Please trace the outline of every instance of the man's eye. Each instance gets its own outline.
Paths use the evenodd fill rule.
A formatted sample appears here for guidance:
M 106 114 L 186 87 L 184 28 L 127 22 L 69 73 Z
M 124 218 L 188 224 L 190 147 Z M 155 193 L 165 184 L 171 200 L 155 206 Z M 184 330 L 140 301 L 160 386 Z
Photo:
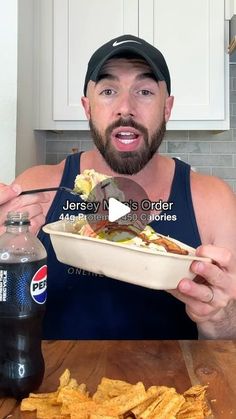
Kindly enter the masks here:
M 153 94 L 150 90 L 144 89 L 143 89 L 139 91 L 139 94 L 144 96 L 148 96 Z
M 103 95 L 110 96 L 114 94 L 116 92 L 112 89 L 106 89 L 102 90 L 101 94 Z

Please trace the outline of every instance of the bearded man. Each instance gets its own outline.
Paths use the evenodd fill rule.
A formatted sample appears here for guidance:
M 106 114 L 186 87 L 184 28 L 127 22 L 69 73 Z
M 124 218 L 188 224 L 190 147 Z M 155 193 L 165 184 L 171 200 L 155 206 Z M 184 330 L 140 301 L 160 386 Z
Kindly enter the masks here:
M 44 338 L 49 339 L 194 339 L 199 337 L 212 338 L 236 338 L 236 198 L 229 186 L 220 179 L 193 172 L 188 165 L 178 160 L 161 156 L 158 150 L 164 136 L 167 123 L 170 117 L 174 99 L 171 95 L 171 85 L 168 67 L 161 52 L 140 38 L 125 34 L 106 43 L 97 50 L 89 60 L 82 101 L 89 124 L 95 147 L 91 150 L 70 156 L 58 165 L 33 167 L 18 177 L 12 185 L 0 185 L 0 225 L 2 226 L 8 210 L 28 211 L 31 219 L 31 230 L 38 234 L 48 253 L 48 299 L 44 327 Z M 66 195 L 62 191 L 19 196 L 21 190 L 61 185 L 73 188 L 75 176 L 87 169 L 92 169 L 109 176 L 123 176 L 136 182 L 144 189 L 150 200 L 157 201 L 173 202 L 176 217 L 173 222 L 159 221 L 151 225 L 160 233 L 174 237 L 197 249 L 197 256 L 210 256 L 216 263 L 192 263 L 191 269 L 198 279 L 194 281 L 181 277 L 176 291 L 158 291 L 111 279 L 64 265 L 57 261 L 49 239 L 40 229 L 43 224 L 59 220 Z M 220 203 L 224 202 L 224 218 Z

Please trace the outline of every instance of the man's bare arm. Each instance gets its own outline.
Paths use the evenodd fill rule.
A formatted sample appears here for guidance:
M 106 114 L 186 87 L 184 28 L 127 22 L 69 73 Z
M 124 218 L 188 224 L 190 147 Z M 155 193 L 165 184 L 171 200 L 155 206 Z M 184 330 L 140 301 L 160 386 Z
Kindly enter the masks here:
M 212 258 L 214 264 L 193 262 L 191 269 L 196 274 L 196 278 L 193 282 L 185 278 L 180 281 L 177 289 L 171 293 L 186 304 L 186 311 L 190 318 L 197 323 L 199 333 L 199 337 L 204 338 L 217 339 L 222 338 L 236 338 L 236 223 L 236 197 L 230 189 L 225 183 L 215 178 L 209 180 L 209 185 L 205 185 L 204 202 L 203 198 L 198 189 L 199 199 L 195 197 L 195 210 L 199 216 L 199 222 L 203 245 L 197 249 L 198 256 L 206 256 Z
M 53 166 L 36 166 L 28 169 L 16 178 L 12 185 L 8 185 L 0 184 L 0 235 L 5 231 L 4 222 L 9 211 L 28 211 L 31 222 L 31 226 L 30 228 L 33 233 L 37 233 L 40 227 L 45 223 L 45 219 L 48 209 L 51 204 L 54 194 L 52 193 L 40 193 L 28 195 L 19 195 L 22 190 L 53 186 L 57 186 L 59 185 L 63 168 L 63 163 Z

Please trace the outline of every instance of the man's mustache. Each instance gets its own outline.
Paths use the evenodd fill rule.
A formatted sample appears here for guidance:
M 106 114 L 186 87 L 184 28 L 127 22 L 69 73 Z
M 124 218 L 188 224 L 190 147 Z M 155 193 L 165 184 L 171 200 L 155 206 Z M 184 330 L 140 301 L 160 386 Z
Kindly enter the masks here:
M 107 135 L 110 135 L 115 128 L 124 127 L 131 127 L 138 130 L 139 131 L 145 136 L 148 136 L 148 132 L 146 128 L 142 125 L 138 123 L 131 118 L 120 118 L 119 120 L 115 121 L 107 127 L 106 132 Z

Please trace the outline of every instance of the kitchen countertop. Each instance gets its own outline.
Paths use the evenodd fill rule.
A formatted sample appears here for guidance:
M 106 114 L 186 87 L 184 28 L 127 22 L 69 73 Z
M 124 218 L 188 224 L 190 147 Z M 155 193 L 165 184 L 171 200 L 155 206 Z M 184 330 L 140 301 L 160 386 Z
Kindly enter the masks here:
M 39 392 L 50 392 L 56 390 L 59 383 L 59 377 L 67 367 L 71 372 L 71 376 L 82 382 L 86 383 L 90 392 L 94 393 L 98 384 L 103 376 L 115 379 L 127 380 L 131 383 L 142 381 L 145 386 L 158 385 L 174 386 L 178 392 L 182 393 L 191 386 L 197 384 L 208 385 L 207 398 L 215 419 L 236 418 L 236 341 L 203 340 L 197 341 L 137 341 L 44 341 L 42 345 L 45 362 L 45 376 Z M 14 399 L 3 397 L 0 401 L 0 419 L 18 419 L 22 417 L 19 408 L 19 403 Z M 32 418 L 32 414 L 26 417 Z

